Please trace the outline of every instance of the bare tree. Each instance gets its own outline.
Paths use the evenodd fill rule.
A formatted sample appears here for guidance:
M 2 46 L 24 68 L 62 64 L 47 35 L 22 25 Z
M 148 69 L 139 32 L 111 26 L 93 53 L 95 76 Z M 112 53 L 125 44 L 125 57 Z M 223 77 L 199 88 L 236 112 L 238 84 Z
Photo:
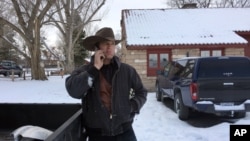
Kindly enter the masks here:
M 212 0 L 196 0 L 197 5 L 201 8 L 206 8 L 210 7 Z
M 30 60 L 32 79 L 39 80 L 47 80 L 47 78 L 45 74 L 43 66 L 41 64 L 41 54 L 40 45 L 41 47 L 40 38 L 40 30 L 43 24 L 45 15 L 55 1 L 56 0 L 11 0 L 10 4 L 15 12 L 15 14 L 11 20 L 6 19 L 2 15 L 0 18 L 0 23 L 6 26 L 7 26 L 17 33 L 25 42 L 30 54 L 30 56 L 28 56 L 23 52 L 15 45 L 8 41 L 8 39 L 1 35 L 0 37 L 4 40 L 9 43 L 10 46 L 14 48 L 22 54 L 25 58 Z M 1 1 L 1 3 L 7 3 L 10 1 Z
M 215 0 L 214 3 L 215 6 L 218 7 L 230 7 L 234 8 L 241 7 L 241 8 L 246 7 L 250 7 L 250 0 Z
M 106 0 L 61 0 L 56 2 L 55 6 L 56 6 L 57 11 L 53 17 L 51 17 L 55 26 L 57 27 L 61 34 L 65 43 L 64 49 L 65 55 L 65 70 L 66 72 L 70 72 L 75 68 L 74 59 L 74 46 L 79 38 L 80 35 L 83 31 L 84 27 L 94 21 L 98 21 L 101 19 L 94 19 L 94 17 L 101 8 L 105 3 Z M 72 36 L 74 32 L 75 36 Z

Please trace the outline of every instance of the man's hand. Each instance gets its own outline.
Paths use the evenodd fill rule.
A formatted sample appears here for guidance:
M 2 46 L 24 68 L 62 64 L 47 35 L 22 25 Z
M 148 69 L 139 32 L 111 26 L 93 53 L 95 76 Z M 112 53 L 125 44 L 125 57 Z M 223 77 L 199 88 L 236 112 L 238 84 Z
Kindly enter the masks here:
M 94 65 L 99 71 L 103 65 L 103 61 L 105 57 L 105 56 L 102 50 L 98 50 L 95 52 L 94 59 Z

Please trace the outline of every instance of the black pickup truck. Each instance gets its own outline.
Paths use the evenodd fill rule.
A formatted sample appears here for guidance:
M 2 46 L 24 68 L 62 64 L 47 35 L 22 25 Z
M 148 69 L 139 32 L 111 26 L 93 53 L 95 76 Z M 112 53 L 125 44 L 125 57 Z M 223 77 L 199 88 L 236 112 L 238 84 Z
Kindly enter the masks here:
M 222 56 L 220 57 L 189 57 L 181 59 L 174 61 L 169 61 L 162 71 L 158 71 L 158 74 L 155 85 L 156 89 L 156 97 L 158 101 L 163 101 L 164 98 L 169 98 L 174 100 L 174 109 L 178 115 L 179 119 L 184 120 L 188 119 L 193 112 L 197 111 L 201 112 L 210 113 L 220 116 L 241 117 L 245 117 L 246 112 L 250 110 L 250 60 L 248 57 L 238 56 Z

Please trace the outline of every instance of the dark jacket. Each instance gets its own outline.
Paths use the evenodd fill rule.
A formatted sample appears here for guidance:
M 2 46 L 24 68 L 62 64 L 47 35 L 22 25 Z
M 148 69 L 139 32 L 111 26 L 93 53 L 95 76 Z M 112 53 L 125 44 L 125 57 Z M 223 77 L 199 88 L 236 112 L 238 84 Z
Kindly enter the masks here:
M 113 60 L 116 63 L 117 67 L 112 80 L 112 85 L 111 114 L 102 103 L 100 97 L 99 91 L 100 85 L 99 76 L 99 72 L 93 65 L 93 60 L 91 60 L 91 64 L 85 65 L 74 71 L 72 73 L 66 80 L 66 88 L 70 96 L 77 98 L 82 99 L 83 112 L 84 116 L 83 118 L 83 122 L 88 130 L 93 131 L 97 131 L 102 135 L 113 136 L 122 133 L 132 124 L 135 113 L 139 113 L 140 110 L 146 101 L 147 91 L 144 87 L 138 74 L 134 68 L 127 64 L 119 62 L 119 58 L 115 56 Z

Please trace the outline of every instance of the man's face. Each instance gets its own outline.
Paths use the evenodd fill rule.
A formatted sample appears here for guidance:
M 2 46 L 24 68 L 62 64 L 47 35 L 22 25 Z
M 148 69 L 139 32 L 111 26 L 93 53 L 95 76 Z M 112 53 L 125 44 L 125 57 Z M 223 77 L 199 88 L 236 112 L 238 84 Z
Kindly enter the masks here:
M 99 43 L 99 47 L 101 51 L 102 50 L 104 54 L 106 59 L 112 59 L 115 54 L 115 41 L 103 41 Z

